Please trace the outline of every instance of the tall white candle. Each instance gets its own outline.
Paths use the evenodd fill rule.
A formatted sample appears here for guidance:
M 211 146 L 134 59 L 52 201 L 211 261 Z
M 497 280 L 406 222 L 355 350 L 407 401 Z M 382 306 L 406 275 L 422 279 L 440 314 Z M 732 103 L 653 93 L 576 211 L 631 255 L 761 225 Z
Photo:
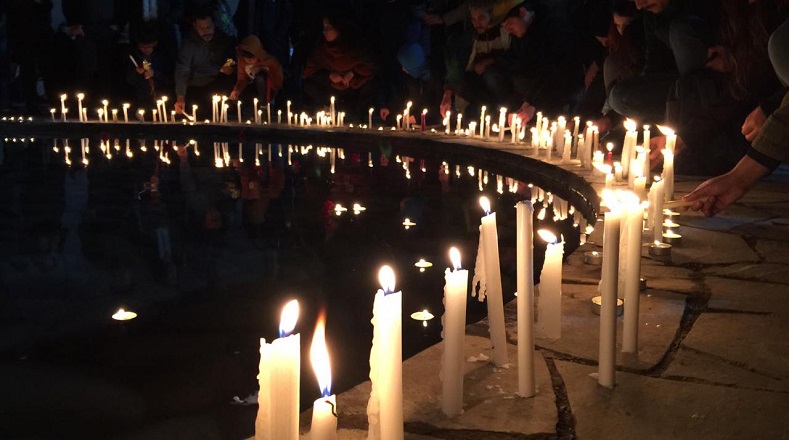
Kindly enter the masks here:
M 237 104 L 237 121 L 238 123 L 242 123 L 241 108 L 242 101 L 238 99 Z
M 111 110 L 112 114 L 112 118 L 113 122 L 117 122 L 118 109 L 113 109 Z
M 168 98 L 167 96 L 162 96 L 161 100 L 162 104 L 162 114 L 161 112 L 163 122 L 168 122 L 167 115 L 168 113 L 166 105 Z M 174 122 L 174 119 L 170 121 L 170 122 Z
M 400 440 L 404 439 L 402 372 L 402 292 L 394 292 L 395 278 L 393 270 L 388 266 L 383 266 L 378 273 L 382 288 L 375 294 L 372 323 L 373 327 L 373 340 L 370 356 L 370 377 L 373 386 L 367 407 L 368 421 L 368 440 Z
M 481 108 L 480 117 L 480 130 L 479 134 L 480 138 L 484 138 L 485 129 L 485 125 L 486 119 L 485 121 L 486 106 L 482 106 Z
M 654 241 L 658 241 L 662 242 L 662 214 L 664 201 L 665 185 L 665 181 L 659 180 L 652 184 L 651 191 L 654 191 L 652 214 L 650 221 L 652 225 L 654 237 Z
M 447 111 L 443 123 L 444 121 L 445 129 L 445 134 L 448 135 L 450 134 L 451 116 L 451 111 Z
M 66 94 L 62 94 L 60 95 L 61 105 L 61 111 L 62 121 L 65 122 L 66 120 L 66 116 L 67 110 L 65 104 L 65 100 L 67 99 L 67 95 Z
M 287 113 L 286 113 L 288 124 L 289 125 L 291 125 L 291 102 L 289 99 L 286 103 L 286 107 Z
M 192 104 L 192 118 L 193 122 L 197 122 L 197 113 L 198 105 L 194 104 L 193 106 Z
M 331 126 L 336 125 L 335 112 L 335 97 L 331 95 L 330 102 L 330 122 Z
M 446 269 L 445 274 L 444 302 L 445 312 L 442 320 L 444 341 L 441 373 L 442 389 L 442 410 L 444 414 L 450 417 L 461 414 L 463 410 L 464 350 L 463 352 L 466 318 L 466 306 L 468 282 L 468 270 L 460 270 L 460 254 L 456 247 L 449 250 L 454 270 Z
M 373 128 L 372 121 L 372 117 L 374 110 L 374 108 L 369 108 L 368 113 L 368 129 L 372 129 Z
M 539 292 L 537 296 L 537 312 L 535 322 L 537 333 L 549 339 L 556 339 L 561 338 L 561 291 L 562 263 L 564 243 L 559 241 L 555 235 L 549 231 L 542 229 L 537 232 L 542 239 L 548 243 L 545 259 L 540 279 Z
M 667 148 L 662 151 L 664 157 L 662 179 L 664 183 L 664 200 L 667 201 L 673 200 L 674 194 L 674 155 L 673 151 Z
M 491 212 L 490 202 L 487 197 L 482 196 L 479 202 L 486 214 L 481 220 L 480 235 L 480 247 L 482 248 L 483 262 L 477 262 L 477 267 L 482 268 L 484 279 L 478 280 L 479 276 L 478 269 L 475 273 L 473 286 L 478 281 L 484 284 L 484 295 L 482 286 L 480 286 L 479 301 L 484 300 L 487 296 L 487 303 L 490 335 L 493 348 L 493 360 L 496 365 L 502 366 L 508 363 L 508 355 L 507 351 L 500 266 L 496 214 Z
M 128 123 L 128 110 L 130 106 L 131 105 L 127 103 L 123 103 L 122 107 L 124 115 L 124 122 Z
M 490 115 L 486 115 L 484 119 L 485 125 L 485 133 L 484 137 L 486 140 L 490 138 L 490 123 L 491 119 Z
M 536 394 L 535 358 L 534 353 L 534 273 L 533 250 L 533 205 L 528 201 L 521 201 L 516 205 L 517 241 L 517 333 L 518 355 L 518 394 L 522 397 L 530 397 Z
M 299 440 L 300 338 L 298 333 L 287 336 L 294 330 L 298 317 L 299 308 L 297 300 L 293 300 L 284 307 L 280 324 L 280 337 L 269 344 L 261 337 L 260 355 L 261 354 L 258 377 L 259 385 L 258 403 L 259 407 L 255 424 L 255 440 Z
M 499 128 L 499 142 L 503 142 L 504 140 L 504 135 L 506 123 L 507 108 L 503 107 L 500 109 L 499 122 L 498 126 Z
M 330 360 L 325 338 L 325 316 L 321 314 L 317 323 L 310 350 L 310 360 L 321 390 L 322 397 L 314 401 L 311 427 L 309 440 L 337 440 L 337 421 L 336 396 L 331 394 L 331 373 Z
M 601 304 L 598 365 L 598 383 L 603 386 L 612 388 L 615 384 L 616 350 L 616 314 L 618 278 L 620 227 L 621 214 L 615 200 L 607 200 L 606 203 L 611 211 L 604 215 L 603 251 Z
M 623 273 L 624 279 L 624 310 L 622 351 L 626 353 L 637 353 L 638 349 L 639 306 L 641 262 L 641 242 L 643 218 L 643 208 L 637 196 L 631 193 L 627 195 L 626 207 L 622 222 L 626 222 L 625 231 L 622 235 L 622 240 L 626 240 L 626 254 L 622 255 L 626 262 L 626 269 Z
M 84 98 L 84 93 L 79 93 L 77 94 L 78 102 L 78 117 L 80 122 L 86 122 L 83 117 L 83 109 L 82 102 Z
M 259 100 L 256 96 L 253 99 L 253 117 L 255 121 L 255 123 L 259 124 L 262 122 L 260 117 L 258 113 L 258 106 Z

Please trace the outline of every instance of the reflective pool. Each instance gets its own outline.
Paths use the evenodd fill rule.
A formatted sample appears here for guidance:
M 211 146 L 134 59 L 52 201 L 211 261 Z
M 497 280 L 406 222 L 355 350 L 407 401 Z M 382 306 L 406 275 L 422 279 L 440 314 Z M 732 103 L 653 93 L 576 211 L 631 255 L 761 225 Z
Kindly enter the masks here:
M 393 265 L 404 301 L 404 356 L 410 356 L 439 341 L 444 271 L 450 246 L 460 248 L 464 267 L 474 271 L 480 218 L 479 195 L 488 195 L 497 214 L 505 301 L 513 299 L 515 287 L 515 202 L 534 199 L 537 227 L 547 227 L 564 235 L 567 255 L 577 247 L 587 220 L 567 201 L 578 195 L 572 185 L 539 188 L 545 178 L 506 162 L 469 154 L 459 145 L 454 153 L 409 146 L 402 142 L 350 140 L 342 145 L 324 145 L 318 135 L 299 139 L 197 138 L 195 142 L 181 135 L 131 138 L 95 133 L 86 138 L 7 138 L 0 149 L 0 329 L 0 380 L 9 386 L 0 399 L 0 437 L 26 436 L 104 438 L 131 432 L 145 438 L 146 429 L 168 423 L 215 431 L 220 438 L 239 439 L 252 434 L 256 407 L 233 404 L 234 396 L 243 399 L 256 390 L 259 338 L 275 339 L 282 304 L 296 297 L 303 308 L 297 329 L 302 335 L 302 402 L 304 407 L 320 394 L 306 355 L 318 311 L 327 310 L 327 340 L 332 358 L 333 390 L 339 393 L 366 379 L 372 334 L 371 316 L 379 266 Z M 469 297 L 468 323 L 485 317 L 485 305 Z M 137 319 L 120 323 L 110 318 L 120 307 L 138 313 Z M 437 317 L 426 322 L 409 319 L 410 313 L 427 309 Z M 537 277 L 546 246 L 535 243 Z M 417 268 L 420 258 L 433 266 Z

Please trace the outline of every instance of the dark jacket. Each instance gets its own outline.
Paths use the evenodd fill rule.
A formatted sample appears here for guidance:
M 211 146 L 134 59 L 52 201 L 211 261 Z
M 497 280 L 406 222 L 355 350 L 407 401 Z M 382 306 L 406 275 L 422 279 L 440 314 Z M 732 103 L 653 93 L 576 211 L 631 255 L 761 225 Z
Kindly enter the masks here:
M 185 96 L 187 86 L 206 86 L 212 82 L 221 74 L 219 70 L 228 59 L 234 59 L 233 44 L 232 40 L 217 29 L 213 39 L 209 42 L 204 42 L 196 33 L 191 32 L 182 45 L 175 68 L 175 91 L 177 96 Z
M 240 38 L 249 35 L 255 35 L 259 37 L 265 50 L 276 58 L 282 66 L 288 66 L 290 58 L 290 39 L 294 16 L 293 4 L 291 0 L 240 0 L 233 19 Z

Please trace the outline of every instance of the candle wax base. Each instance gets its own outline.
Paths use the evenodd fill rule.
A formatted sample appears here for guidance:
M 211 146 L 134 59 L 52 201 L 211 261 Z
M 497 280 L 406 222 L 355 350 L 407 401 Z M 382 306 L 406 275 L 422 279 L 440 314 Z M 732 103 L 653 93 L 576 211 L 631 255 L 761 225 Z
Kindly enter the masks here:
M 592 311 L 595 315 L 599 316 L 601 313 L 601 296 L 596 296 L 592 298 Z M 624 303 L 622 299 L 617 298 L 616 316 L 622 316 L 624 308 L 623 305 Z
M 671 256 L 671 245 L 666 243 L 662 243 L 658 245 L 654 244 L 649 245 L 649 256 Z
M 584 252 L 584 263 L 588 265 L 598 265 L 596 266 L 602 265 L 603 255 L 601 252 Z

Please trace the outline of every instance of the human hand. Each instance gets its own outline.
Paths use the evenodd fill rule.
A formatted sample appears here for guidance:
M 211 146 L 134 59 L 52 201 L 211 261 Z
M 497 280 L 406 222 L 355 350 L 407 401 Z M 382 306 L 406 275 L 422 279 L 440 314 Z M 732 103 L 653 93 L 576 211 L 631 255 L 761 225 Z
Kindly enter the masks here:
M 333 72 L 329 74 L 329 78 L 331 82 L 337 84 L 342 83 L 344 82 L 343 77 L 340 73 L 334 72 Z
M 650 168 L 653 170 L 657 168 L 662 165 L 663 160 L 663 156 L 662 151 L 665 147 L 666 141 L 666 136 L 658 136 L 656 137 L 651 137 L 649 146 L 650 152 L 649 150 Z
M 536 108 L 527 102 L 524 102 L 518 110 L 516 114 L 521 121 L 521 124 L 524 125 L 528 123 L 534 116 L 536 112 Z
M 342 76 L 343 82 L 347 88 L 348 86 L 349 88 L 352 78 L 353 80 L 354 75 L 353 71 L 348 71 Z
M 493 64 L 494 60 L 491 58 L 490 58 L 477 62 L 474 66 L 474 70 L 478 75 L 482 75 L 489 66 Z
M 769 174 L 770 170 L 746 155 L 735 166 L 732 170 L 725 174 L 705 181 L 689 194 L 683 197 L 685 201 L 692 202 L 689 208 L 695 211 L 701 211 L 707 216 L 712 216 L 718 213 L 740 198 L 765 175 Z
M 146 69 L 143 74 L 145 79 L 149 79 L 153 78 L 154 74 L 154 73 L 153 69 Z
M 137 66 L 136 68 L 135 66 L 135 71 L 139 74 L 145 74 L 143 73 L 147 70 L 142 66 Z
M 224 74 L 229 76 L 230 75 L 233 73 L 233 69 L 232 65 L 225 64 L 220 68 L 220 72 Z
M 185 106 L 185 102 L 183 96 L 179 96 L 176 101 L 174 105 L 174 109 L 177 115 L 178 114 L 183 114 L 184 112 Z
M 424 15 L 422 19 L 424 23 L 430 26 L 438 26 L 443 25 L 445 24 L 443 19 L 441 15 L 428 13 Z
M 734 62 L 732 54 L 726 47 L 718 45 L 708 48 L 707 55 L 707 62 L 705 63 L 705 67 L 711 70 L 723 73 L 731 73 L 734 69 Z
M 761 108 L 758 105 L 746 118 L 741 129 L 742 133 L 749 142 L 752 142 L 757 137 L 766 121 L 767 118 Z
M 448 90 L 444 92 L 442 100 L 440 104 L 440 113 L 442 118 L 446 117 L 447 112 L 451 111 L 452 105 L 452 92 Z
M 230 100 L 237 100 L 239 97 L 240 93 L 235 89 L 233 89 L 230 94 L 229 97 Z
M 386 120 L 389 114 L 390 114 L 390 110 L 387 108 L 382 108 L 379 110 L 379 114 L 382 120 Z
M 69 31 L 72 38 L 74 38 L 80 36 L 85 36 L 84 30 L 82 26 L 83 25 L 73 25 L 69 27 Z
M 603 116 L 603 117 L 598 119 L 592 124 L 597 127 L 600 133 L 606 133 L 610 130 L 612 126 L 612 122 L 611 118 L 607 116 Z

